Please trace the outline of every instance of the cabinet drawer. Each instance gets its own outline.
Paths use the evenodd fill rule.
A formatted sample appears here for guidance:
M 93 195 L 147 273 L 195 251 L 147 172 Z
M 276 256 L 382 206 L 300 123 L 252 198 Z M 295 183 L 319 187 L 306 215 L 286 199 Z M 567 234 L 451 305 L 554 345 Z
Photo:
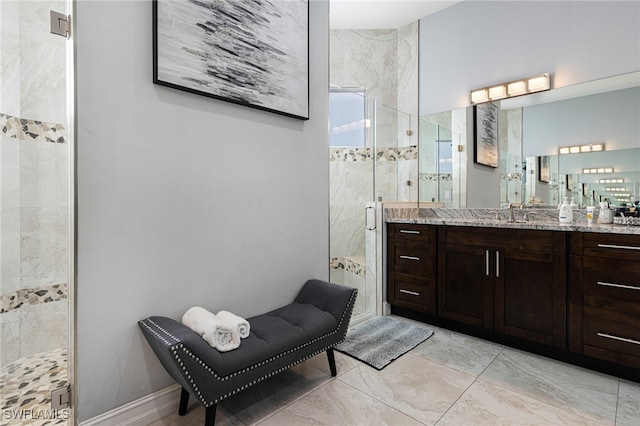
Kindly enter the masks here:
M 436 298 L 435 285 L 435 279 L 431 279 L 398 273 L 391 273 L 389 287 L 393 294 L 392 304 L 431 314 L 435 314 L 435 302 Z
M 582 242 L 583 254 L 587 256 L 605 257 L 607 258 L 636 261 L 640 262 L 640 235 L 626 235 L 614 234 L 592 233 L 584 233 Z
M 583 337 L 585 355 L 603 359 L 613 362 L 636 367 L 640 364 L 640 327 L 640 315 L 612 311 L 584 306 Z
M 411 275 L 428 276 L 429 271 L 434 271 L 435 263 L 435 244 L 431 243 L 426 243 L 410 240 L 396 240 L 394 245 L 393 256 L 394 271 Z
M 392 223 L 394 224 L 389 224 L 388 232 L 388 238 L 410 240 L 414 240 L 426 242 L 436 242 L 436 227 L 427 225 L 405 224 Z
M 640 313 L 640 262 L 592 257 L 584 257 L 582 281 L 583 285 L 583 301 L 585 305 L 607 309 L 618 310 L 631 313 Z
M 447 244 L 455 244 L 484 247 L 497 247 L 512 250 L 523 250 L 554 253 L 565 253 L 566 239 L 565 233 L 542 230 L 505 229 L 495 228 L 463 227 L 448 226 L 446 229 L 446 236 L 442 236 L 440 242 L 444 242 L 442 237 L 445 239 Z

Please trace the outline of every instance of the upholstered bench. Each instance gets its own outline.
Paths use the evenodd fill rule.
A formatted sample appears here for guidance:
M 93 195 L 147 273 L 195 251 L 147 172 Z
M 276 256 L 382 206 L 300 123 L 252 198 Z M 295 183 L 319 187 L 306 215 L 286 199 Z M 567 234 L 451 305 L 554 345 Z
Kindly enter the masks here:
M 186 414 L 189 396 L 193 395 L 206 409 L 205 426 L 214 425 L 217 403 L 257 383 L 322 352 L 326 351 L 332 376 L 336 376 L 336 370 L 333 347 L 345 338 L 357 293 L 355 289 L 314 279 L 307 282 L 292 303 L 264 314 L 247 319 L 250 324 L 250 335 L 242 341 L 239 348 L 228 352 L 220 352 L 213 348 L 199 335 L 179 322 L 166 317 L 154 316 L 138 322 L 144 335 L 166 370 L 182 387 L 179 409 L 180 416 Z

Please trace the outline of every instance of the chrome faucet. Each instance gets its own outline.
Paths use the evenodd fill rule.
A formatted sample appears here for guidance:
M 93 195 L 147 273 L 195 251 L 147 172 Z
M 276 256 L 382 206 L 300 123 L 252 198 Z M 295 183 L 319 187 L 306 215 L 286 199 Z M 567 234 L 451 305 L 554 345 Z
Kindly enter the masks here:
M 519 207 L 517 208 L 522 209 L 527 206 L 526 205 L 525 203 L 511 203 L 509 206 L 510 213 L 510 217 L 508 221 L 506 222 L 511 223 L 515 223 L 516 221 L 514 211 L 514 207 Z

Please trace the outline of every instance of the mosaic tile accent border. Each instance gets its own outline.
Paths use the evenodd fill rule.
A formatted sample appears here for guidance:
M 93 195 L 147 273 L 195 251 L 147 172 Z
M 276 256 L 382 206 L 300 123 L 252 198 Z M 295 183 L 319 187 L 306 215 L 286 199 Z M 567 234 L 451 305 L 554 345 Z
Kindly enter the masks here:
M 452 174 L 448 173 L 420 173 L 419 176 L 419 180 L 422 181 L 452 181 Z
M 351 258 L 347 257 L 341 258 L 330 258 L 330 269 L 342 269 L 346 271 L 354 274 L 362 278 L 366 278 L 366 265 Z
M 371 149 L 372 148 L 360 147 L 358 148 L 332 148 L 329 153 L 330 157 L 330 161 L 342 161 L 346 162 L 367 161 L 372 158 Z
M 1 295 L 0 300 L 0 314 L 8 312 L 12 310 L 17 309 L 25 305 L 32 305 L 52 302 L 68 298 L 67 283 L 49 286 L 25 289 L 21 289 L 17 291 Z
M 66 425 L 70 415 L 69 409 L 57 410 L 51 410 L 51 391 L 67 385 L 67 349 L 57 349 L 51 351 L 20 359 L 3 367 L 0 371 L 0 387 L 2 391 L 0 398 L 1 413 L 0 426 L 16 424 L 23 425 Z
M 377 161 L 391 161 L 414 160 L 418 160 L 418 150 L 417 146 L 413 145 L 412 146 L 408 146 L 389 148 L 382 148 L 377 150 L 376 157 Z
M 521 181 L 522 179 L 522 173 L 510 173 L 506 174 L 501 174 L 500 177 L 501 180 L 512 181 Z
M 385 148 L 376 149 L 376 161 L 391 161 L 414 160 L 418 160 L 418 147 L 414 145 L 410 146 Z M 330 157 L 330 161 L 342 161 L 346 162 L 367 161 L 372 159 L 372 149 L 367 147 L 350 148 L 331 148 L 329 153 Z
M 28 140 L 41 141 L 55 143 L 66 143 L 68 136 L 67 130 L 63 124 L 55 123 L 51 123 L 34 120 L 24 119 L 0 113 L 0 130 L 4 135 L 21 140 Z

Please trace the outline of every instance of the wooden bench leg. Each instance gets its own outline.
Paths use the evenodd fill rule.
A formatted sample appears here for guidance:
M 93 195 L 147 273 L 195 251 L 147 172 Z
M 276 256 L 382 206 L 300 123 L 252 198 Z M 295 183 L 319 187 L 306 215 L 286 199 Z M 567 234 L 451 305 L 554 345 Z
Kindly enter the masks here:
M 205 426 L 214 426 L 216 414 L 217 404 L 214 404 L 206 408 L 205 419 Z
M 189 398 L 189 396 L 190 396 L 187 390 L 183 388 L 181 388 L 181 392 L 178 415 L 182 416 L 186 415 Z
M 327 355 L 330 368 L 331 374 L 333 377 L 337 376 L 337 371 L 335 361 L 334 351 L 332 347 L 326 350 L 327 354 Z

